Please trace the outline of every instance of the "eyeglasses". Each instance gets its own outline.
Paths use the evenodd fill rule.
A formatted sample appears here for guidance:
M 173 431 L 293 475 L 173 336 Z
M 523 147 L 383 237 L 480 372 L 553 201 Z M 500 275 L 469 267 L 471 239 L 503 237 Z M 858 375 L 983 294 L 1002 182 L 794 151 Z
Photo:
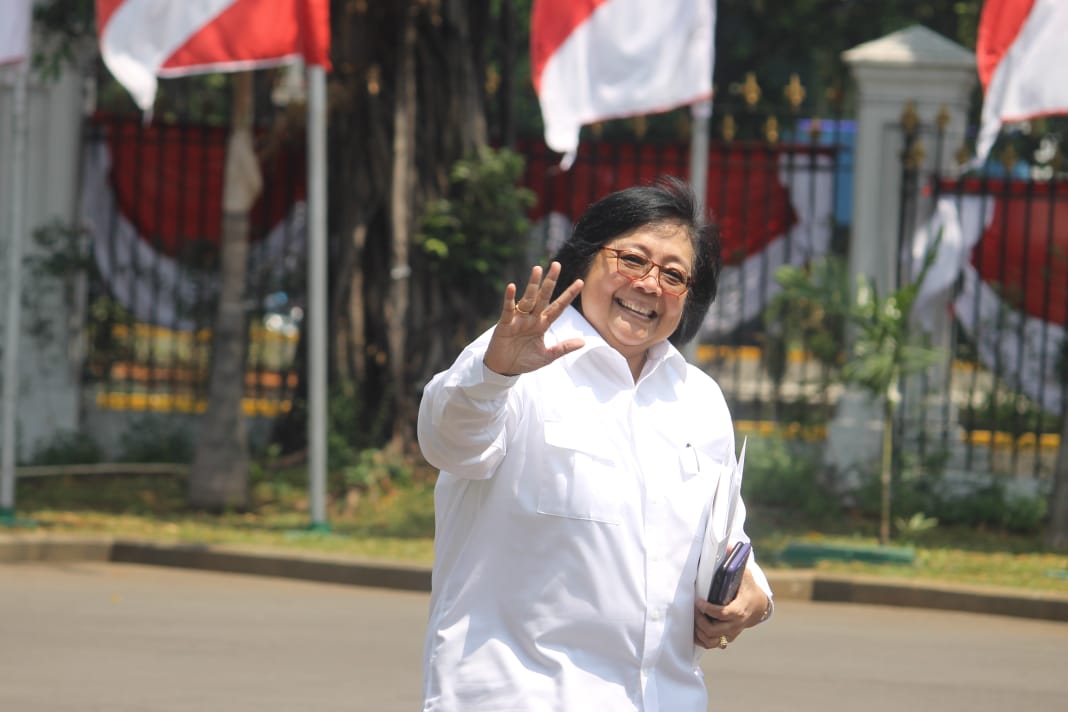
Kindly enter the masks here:
M 675 296 L 681 296 L 685 294 L 691 285 L 691 278 L 682 270 L 672 267 L 666 267 L 651 260 L 639 252 L 623 249 L 605 247 L 601 250 L 614 254 L 617 272 L 632 281 L 636 281 L 645 277 L 650 273 L 653 267 L 658 268 L 658 284 L 665 293 Z

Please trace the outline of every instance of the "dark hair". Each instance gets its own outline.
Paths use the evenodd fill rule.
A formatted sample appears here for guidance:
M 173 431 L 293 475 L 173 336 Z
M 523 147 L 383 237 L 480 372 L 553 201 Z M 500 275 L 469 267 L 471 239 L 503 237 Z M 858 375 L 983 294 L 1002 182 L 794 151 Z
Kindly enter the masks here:
M 671 176 L 663 176 L 651 184 L 624 189 L 610 194 L 590 205 L 579 219 L 570 237 L 552 258 L 562 266 L 553 299 L 576 279 L 585 278 L 596 255 L 607 242 L 643 226 L 676 224 L 684 227 L 689 235 L 694 255 L 692 282 L 686 294 L 682 317 L 677 328 L 669 340 L 679 348 L 695 337 L 706 314 L 716 295 L 721 264 L 721 245 L 719 229 L 713 222 L 703 222 L 693 191 L 686 182 Z M 582 312 L 581 295 L 572 303 Z

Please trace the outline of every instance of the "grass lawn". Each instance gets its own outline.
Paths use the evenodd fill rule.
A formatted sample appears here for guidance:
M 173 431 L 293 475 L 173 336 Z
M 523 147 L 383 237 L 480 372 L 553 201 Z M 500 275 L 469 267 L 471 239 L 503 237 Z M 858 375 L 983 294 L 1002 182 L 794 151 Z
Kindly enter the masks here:
M 164 542 L 211 543 L 256 546 L 429 564 L 433 557 L 433 475 L 416 469 L 410 480 L 401 485 L 348 490 L 348 494 L 328 497 L 329 532 L 310 531 L 305 479 L 302 471 L 255 472 L 251 484 L 252 505 L 248 511 L 212 515 L 190 511 L 184 506 L 185 480 L 173 475 L 88 475 L 19 479 L 16 494 L 18 519 L 31 520 L 35 532 L 70 534 L 102 534 Z M 822 561 L 817 570 L 833 573 L 852 573 L 961 584 L 1003 586 L 1068 595 L 1068 556 L 1044 551 L 1039 538 L 991 531 L 937 527 L 895 544 L 916 549 L 913 564 L 869 564 L 845 561 Z M 747 525 L 760 559 L 767 569 L 783 565 L 776 557 L 790 542 L 809 541 L 836 544 L 876 545 L 873 522 L 847 521 L 817 526 L 796 520 L 787 513 L 750 506 Z

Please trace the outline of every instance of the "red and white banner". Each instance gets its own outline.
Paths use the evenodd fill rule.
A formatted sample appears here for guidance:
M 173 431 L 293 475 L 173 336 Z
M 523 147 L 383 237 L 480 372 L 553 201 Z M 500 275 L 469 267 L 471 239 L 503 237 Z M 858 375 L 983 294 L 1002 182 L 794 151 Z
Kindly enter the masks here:
M 977 69 L 984 92 L 981 124 L 976 144 L 977 162 L 985 160 L 1004 122 L 1016 122 L 1047 115 L 1068 113 L 1068 79 L 1063 70 L 1068 64 L 1068 3 L 1064 0 L 986 0 L 981 13 L 977 37 Z
M 0 4 L 0 65 L 19 62 L 27 56 L 29 49 L 29 40 L 32 23 L 32 0 L 3 0 Z
M 534 0 L 531 23 L 531 62 L 533 83 L 540 102 L 547 146 L 565 155 L 564 164 L 569 168 L 578 145 L 581 126 L 606 119 L 661 112 L 711 99 L 712 89 L 715 11 L 714 0 Z
M 1019 183 L 1006 185 L 991 183 L 980 194 L 979 186 L 966 185 L 963 194 L 940 197 L 931 220 L 914 235 L 912 257 L 917 269 L 935 238 L 941 232 L 940 247 L 915 304 L 915 316 L 930 329 L 932 312 L 947 303 L 978 351 L 980 361 L 988 368 L 998 370 L 1003 383 L 1031 398 L 1043 411 L 1060 414 L 1063 394 L 1056 372 L 1068 325 L 1068 190 L 1056 190 L 1047 185 Z M 960 279 L 960 293 L 951 293 Z
M 227 140 L 225 129 L 192 130 L 182 126 L 142 126 L 136 121 L 107 123 L 109 140 L 88 140 L 84 151 L 81 208 L 82 221 L 89 234 L 95 263 L 111 295 L 139 321 L 185 332 L 203 327 L 205 308 L 218 292 L 217 258 L 222 229 L 222 186 Z M 270 164 L 258 168 L 267 179 L 267 189 L 250 209 L 250 241 L 248 273 L 252 293 L 279 289 L 305 268 L 306 212 L 303 154 L 290 157 L 279 151 Z M 276 175 L 295 178 L 292 186 L 271 185 Z
M 142 110 L 149 111 L 154 102 L 158 78 L 202 73 L 239 71 L 283 64 L 302 57 L 307 64 L 329 66 L 330 31 L 329 24 L 329 0 L 102 0 L 96 0 L 97 20 L 102 57 L 109 70 L 128 91 Z
M 739 144 L 713 148 L 709 153 L 705 201 L 722 230 L 723 264 L 717 297 L 702 326 L 701 336 L 712 336 L 729 332 L 760 315 L 773 295 L 782 290 L 774 275 L 778 267 L 788 264 L 798 265 L 829 252 L 834 222 L 834 167 L 831 152 L 806 146 L 794 152 L 785 146 L 772 150 L 754 149 Z M 537 209 L 530 215 L 535 224 L 529 243 L 542 249 L 532 251 L 528 261 L 541 262 L 550 257 L 570 234 L 573 224 L 591 202 L 623 187 L 650 182 L 671 166 L 685 167 L 688 157 L 688 147 L 614 142 L 583 150 L 572 170 L 562 174 L 544 152 L 520 149 L 529 157 L 525 185 L 538 195 Z

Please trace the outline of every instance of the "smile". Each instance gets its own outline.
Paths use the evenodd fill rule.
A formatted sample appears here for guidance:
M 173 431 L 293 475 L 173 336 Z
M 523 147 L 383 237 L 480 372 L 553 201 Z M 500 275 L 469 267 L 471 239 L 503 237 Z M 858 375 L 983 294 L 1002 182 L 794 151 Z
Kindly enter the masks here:
M 653 318 L 656 314 L 655 310 L 646 308 L 640 305 L 617 298 L 616 297 L 615 303 L 627 310 L 645 318 Z

